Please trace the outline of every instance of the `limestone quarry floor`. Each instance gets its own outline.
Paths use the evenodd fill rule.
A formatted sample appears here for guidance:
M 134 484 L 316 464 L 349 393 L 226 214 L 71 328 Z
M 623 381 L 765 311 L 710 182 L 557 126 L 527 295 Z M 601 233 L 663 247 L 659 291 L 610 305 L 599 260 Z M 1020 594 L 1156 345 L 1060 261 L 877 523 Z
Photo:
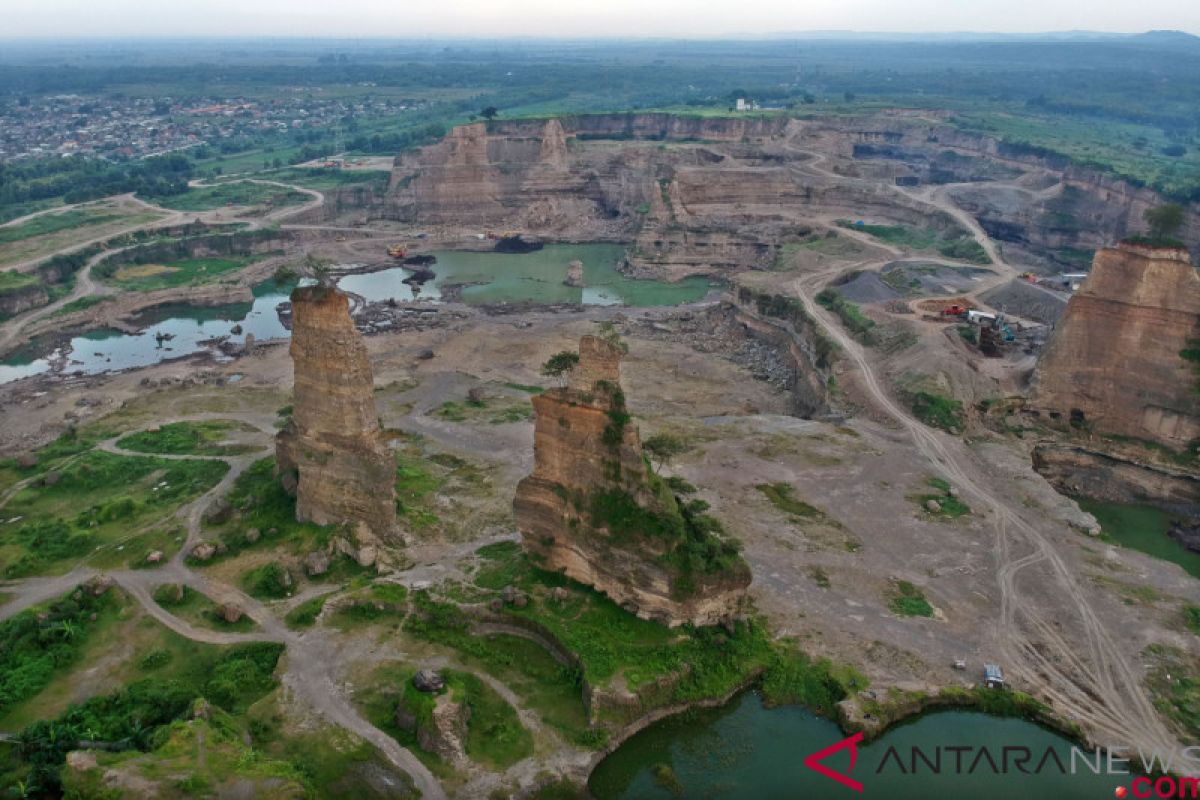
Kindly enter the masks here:
M 743 546 L 754 573 L 751 596 L 779 634 L 797 637 L 811 653 L 858 666 L 879 686 L 973 684 L 984 662 L 1002 661 L 1011 644 L 1001 611 L 1014 591 L 1040 610 L 1050 629 L 1037 632 L 1058 647 L 1086 649 L 1086 633 L 1073 625 L 1072 606 L 1046 564 L 1032 563 L 1010 582 L 1000 580 L 998 543 L 990 515 L 979 512 L 951 521 L 925 513 L 915 497 L 927 491 L 930 478 L 943 478 L 899 427 L 866 414 L 841 423 L 806 421 L 785 415 L 790 399 L 725 358 L 655 337 L 648 327 L 628 325 L 623 380 L 631 409 L 644 437 L 667 430 L 683 436 L 693 448 L 665 469 L 690 481 Z M 451 541 L 417 536 L 407 556 L 413 567 L 400 577 L 411 585 L 456 578 L 474 545 L 512 533 L 510 507 L 514 485 L 532 466 L 532 422 L 456 421 L 431 413 L 447 402 L 462 401 L 473 386 L 500 395 L 505 384 L 547 385 L 538 367 L 550 354 L 572 346 L 602 318 L 621 318 L 620 309 L 598 309 L 580 314 L 535 313 L 498 317 L 480 316 L 426 331 L 368 337 L 384 425 L 421 437 L 428 451 L 453 454 L 486 468 L 490 484 L 470 500 L 485 525 L 457 532 Z M 68 419 L 84 421 L 115 412 L 135 424 L 163 423 L 204 410 L 251 417 L 271 426 L 277 409 L 290 401 L 291 364 L 284 346 L 272 345 L 225 365 L 179 362 L 101 378 L 62 382 L 48 395 L 0 386 L 0 447 L 16 453 L 54 437 Z M 971 475 L 1039 526 L 1114 639 L 1136 654 L 1152 642 L 1190 648 L 1177 619 L 1182 603 L 1194 597 L 1194 583 L 1177 567 L 1088 538 L 1069 524 L 1079 512 L 1033 471 L 1021 441 L 995 438 L 967 444 Z M 936 610 L 932 618 L 899 617 L 888 608 L 900 580 L 918 586 Z M 798 499 L 820 510 L 814 518 L 796 518 L 776 509 L 758 486 L 786 483 Z M 346 670 L 384 658 L 404 658 L 387 640 L 342 652 Z M 1043 676 L 1033 671 L 1012 674 L 1014 686 L 1040 696 Z M 1131 603 L 1118 586 L 1147 587 L 1149 599 Z M 1083 685 L 1089 678 L 1082 664 L 1064 663 Z M 243 375 L 239 382 L 216 385 L 215 378 Z M 952 669 L 954 659 L 967 659 L 967 673 Z M 418 358 L 427 347 L 435 357 Z

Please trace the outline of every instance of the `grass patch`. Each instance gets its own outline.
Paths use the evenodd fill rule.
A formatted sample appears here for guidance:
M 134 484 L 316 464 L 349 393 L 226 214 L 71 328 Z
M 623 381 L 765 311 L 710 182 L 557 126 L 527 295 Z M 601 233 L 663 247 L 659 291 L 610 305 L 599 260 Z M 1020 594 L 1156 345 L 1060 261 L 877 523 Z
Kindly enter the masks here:
M 36 695 L 56 676 L 75 663 L 82 648 L 93 634 L 111 620 L 117 605 L 110 592 L 97 597 L 88 591 L 77 590 L 47 605 L 26 610 L 0 623 L 0 714 Z
M 630 614 L 603 595 L 558 575 L 536 569 L 520 550 L 509 558 L 511 572 L 503 578 L 527 592 L 530 600 L 524 608 L 508 607 L 503 613 L 538 624 L 579 659 L 580 677 L 595 687 L 606 685 L 619 675 L 625 686 L 634 692 L 669 674 L 678 677 L 664 688 L 647 688 L 657 703 L 681 702 L 723 695 L 764 671 L 764 690 L 779 702 L 800 702 L 828 713 L 845 691 L 828 662 L 812 662 L 790 647 L 773 642 L 761 621 L 738 622 L 732 633 L 716 628 L 683 628 L 672 630 Z M 457 606 L 437 600 L 424 591 L 413 594 L 414 611 L 404 630 L 424 640 L 445 644 L 489 663 L 489 643 L 471 634 L 471 621 Z M 855 675 L 845 679 L 865 687 L 865 678 Z
M 157 587 L 153 595 L 155 602 L 175 615 L 200 627 L 216 630 L 234 632 L 248 632 L 254 630 L 258 627 L 252 619 L 244 615 L 235 622 L 227 622 L 219 606 L 207 596 L 188 587 L 174 584 L 164 584 Z
M 1189 605 L 1183 608 L 1184 625 L 1186 629 L 1200 637 L 1200 607 Z
M 254 183 L 246 181 L 236 182 L 230 181 L 209 186 L 191 187 L 184 194 L 169 196 L 144 198 L 153 204 L 174 210 L 187 211 L 199 211 L 216 209 L 228 205 L 241 207 L 248 206 L 260 206 L 276 208 L 307 203 L 312 199 L 308 194 L 277 186 Z
M 845 326 L 855 338 L 867 345 L 871 345 L 877 343 L 876 325 L 875 321 L 864 315 L 857 305 L 845 299 L 833 289 L 826 289 L 817 294 L 815 299 L 819 304 L 835 313 Z
M 54 312 L 51 316 L 56 317 L 65 316 L 69 314 L 80 312 L 114 299 L 110 296 L 96 295 L 88 295 L 71 301 L 65 304 Z
M 524 384 L 507 382 L 503 384 L 506 387 L 515 390 L 525 392 L 529 394 L 540 394 L 545 391 L 544 387 L 533 385 L 528 385 Z
M 937 428 L 956 435 L 960 433 L 964 426 L 964 414 L 962 401 L 927 391 L 916 391 L 911 396 L 911 409 L 918 420 L 931 427 Z
M 803 519 L 809 519 L 818 518 L 823 516 L 819 509 L 805 502 L 794 497 L 794 489 L 790 484 L 782 483 L 760 484 L 755 488 L 765 495 L 775 508 L 794 518 Z
M 934 251 L 946 257 L 966 261 L 977 264 L 990 264 L 991 260 L 981 245 L 957 227 L 941 232 L 931 229 L 900 225 L 861 224 L 847 220 L 837 220 L 836 224 L 843 228 L 864 232 L 881 241 L 899 248 L 916 251 Z
M 27 239 L 88 226 L 103 224 L 122 219 L 124 214 L 96 209 L 70 209 L 62 212 L 42 215 L 15 226 L 0 227 L 0 245 L 21 241 Z
M 1161 645 L 1150 645 L 1146 652 L 1155 664 L 1146 679 L 1156 708 L 1173 722 L 1184 734 L 1185 740 L 1200 740 L 1200 659 L 1179 649 Z
M 150 291 L 181 286 L 200 285 L 244 268 L 267 257 L 266 255 L 231 255 L 181 259 L 161 265 L 142 265 L 121 267 L 113 274 L 112 282 L 121 288 L 133 291 Z
M 276 561 L 271 561 L 243 573 L 240 582 L 247 593 L 254 597 L 262 599 L 281 599 L 291 596 L 294 590 L 295 582 L 288 569 Z
M 168 678 L 155 677 L 141 678 L 110 694 L 94 697 L 72 706 L 55 718 L 32 723 L 18 734 L 15 753 L 29 767 L 28 779 L 53 795 L 60 791 L 59 769 L 69 751 L 76 749 L 77 742 L 84 739 L 108 742 L 122 750 L 151 750 L 164 741 L 155 733 L 190 717 L 196 699 L 202 697 L 225 712 L 240 713 L 275 686 L 273 672 L 284 645 L 272 643 L 255 643 L 224 648 L 207 647 L 193 649 L 193 656 Z
M 234 556 L 243 551 L 253 549 L 274 549 L 282 546 L 294 554 L 303 555 L 313 550 L 325 548 L 336 530 L 335 526 L 320 526 L 310 523 L 297 522 L 295 518 L 295 499 L 286 493 L 275 473 L 275 458 L 269 457 L 254 462 L 238 477 L 230 491 L 228 500 L 235 512 L 229 520 L 218 524 L 209 524 L 208 528 L 226 545 L 226 553 L 217 556 L 209 563 Z M 257 542 L 249 542 L 244 532 L 251 528 L 259 529 L 260 537 Z
M 167 521 L 176 509 L 214 487 L 228 470 L 228 465 L 220 461 L 163 459 L 151 456 L 125 456 L 91 450 L 56 470 L 57 482 L 40 481 L 19 490 L 5 508 L 6 515 L 27 519 L 0 542 L 0 559 L 5 577 L 16 578 L 59 570 L 103 548 L 123 548 L 123 542 Z
M 221 456 L 243 454 L 263 449 L 257 445 L 225 442 L 234 432 L 258 432 L 253 426 L 230 420 L 207 420 L 203 421 L 186 421 L 167 424 L 154 429 L 131 434 L 118 440 L 117 445 L 123 449 L 154 454 Z
M 894 613 L 900 616 L 932 617 L 935 611 L 920 589 L 908 581 L 900 580 L 895 584 L 896 594 L 889 603 L 889 609 Z
M 949 519 L 956 519 L 971 513 L 970 508 L 956 496 L 951 494 L 952 486 L 943 479 L 934 477 L 927 481 L 928 485 L 938 491 L 934 493 L 927 493 L 916 496 L 914 499 L 924 512 Z M 938 503 L 938 511 L 932 511 L 928 509 L 929 500 Z
M 305 600 L 289 611 L 285 617 L 285 622 L 291 629 L 304 629 L 312 626 L 322 611 L 329 597 L 323 595 Z

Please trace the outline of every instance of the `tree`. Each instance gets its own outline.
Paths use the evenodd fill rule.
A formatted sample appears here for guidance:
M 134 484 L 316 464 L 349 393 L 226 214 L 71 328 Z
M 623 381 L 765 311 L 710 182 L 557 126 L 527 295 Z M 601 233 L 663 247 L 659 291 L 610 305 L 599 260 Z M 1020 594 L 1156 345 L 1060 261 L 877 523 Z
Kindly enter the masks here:
M 562 382 L 565 375 L 578 365 L 580 358 L 579 353 L 572 351 L 562 351 L 553 355 L 544 363 L 541 373 L 545 376 L 558 378 Z
M 1167 239 L 1173 237 L 1183 225 L 1184 219 L 1184 209 L 1180 204 L 1170 203 L 1147 210 L 1144 214 L 1144 218 L 1149 227 L 1149 235 L 1155 239 Z
M 623 354 L 628 353 L 628 346 L 621 337 L 619 332 L 611 321 L 603 321 L 599 323 L 598 337 L 619 350 Z
M 486 119 L 491 120 L 498 116 L 500 112 L 495 106 L 488 106 L 480 111 L 480 115 Z
M 669 434 L 658 434 L 649 438 L 643 442 L 643 449 L 657 462 L 659 471 L 675 457 L 684 453 L 690 448 L 683 440 L 676 436 Z

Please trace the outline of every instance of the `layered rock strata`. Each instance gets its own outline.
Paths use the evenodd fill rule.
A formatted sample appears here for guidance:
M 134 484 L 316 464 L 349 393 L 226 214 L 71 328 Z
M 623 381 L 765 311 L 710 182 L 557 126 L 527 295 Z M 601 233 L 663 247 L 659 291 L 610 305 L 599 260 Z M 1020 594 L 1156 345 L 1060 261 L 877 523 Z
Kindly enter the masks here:
M 291 420 L 276 437 L 277 467 L 285 486 L 296 493 L 296 519 L 322 525 L 335 524 L 349 526 L 360 545 L 369 546 L 372 536 L 394 544 L 402 543 L 396 524 L 395 497 L 395 461 L 382 442 L 374 396 L 373 378 L 366 348 L 350 316 L 347 296 L 326 285 L 296 288 L 291 297 L 293 314 L 290 352 L 295 368 L 293 413 Z
M 684 623 L 709 625 L 736 615 L 750 579 L 750 571 L 732 546 L 697 526 L 667 487 L 647 466 L 637 430 L 629 421 L 619 377 L 620 348 L 604 339 L 585 335 L 581 341 L 579 365 L 571 372 L 569 384 L 532 398 L 536 414 L 534 472 L 519 483 L 513 507 L 526 551 L 541 568 L 562 573 L 603 593 L 636 614 L 672 626 Z
M 1036 368 L 1032 407 L 1056 419 L 1106 434 L 1138 438 L 1178 448 L 1200 437 L 1200 402 L 1193 365 L 1181 355 L 1200 334 L 1200 279 L 1185 250 L 1125 244 L 1098 252 L 1090 276 L 1069 302 L 1062 321 L 1049 340 Z

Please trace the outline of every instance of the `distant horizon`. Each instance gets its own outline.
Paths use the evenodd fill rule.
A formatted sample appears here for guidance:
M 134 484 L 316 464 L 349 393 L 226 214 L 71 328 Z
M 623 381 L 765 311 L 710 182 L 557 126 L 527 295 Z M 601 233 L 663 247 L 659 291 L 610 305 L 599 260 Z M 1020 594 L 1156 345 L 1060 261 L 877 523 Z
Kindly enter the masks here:
M 176 0 L 169 4 L 148 0 L 45 0 L 41 4 L 22 3 L 6 11 L 4 39 L 291 38 L 362 38 L 410 40 L 535 38 L 540 39 L 693 39 L 798 38 L 834 35 L 895 37 L 998 36 L 1128 35 L 1157 29 L 1200 33 L 1200 4 L 1171 0 L 1145 0 L 1135 5 L 1085 6 L 1074 0 L 1010 0 L 1004 4 L 985 4 L 948 0 L 912 0 L 904 5 L 885 0 L 809 0 L 801 6 L 789 0 L 744 0 L 735 4 L 696 4 L 682 0 L 609 0 L 563 4 L 555 0 L 407 0 L 398 6 L 387 0 L 207 0 Z
M 886 39 L 919 40 L 925 37 L 945 40 L 990 38 L 1011 39 L 1067 38 L 1128 38 L 1153 34 L 1177 34 L 1200 39 L 1200 28 L 1196 32 L 1175 28 L 1153 28 L 1133 30 L 1112 30 L 1077 28 L 1028 31 L 998 30 L 921 30 L 823 29 L 774 31 L 766 32 L 744 31 L 724 34 L 666 35 L 597 34 L 593 35 L 519 34 L 496 35 L 437 33 L 418 35 L 367 34 L 233 33 L 224 34 L 134 33 L 71 34 L 65 35 L 37 34 L 0 34 L 0 41 L 51 41 L 55 42 L 90 41 L 189 41 L 193 42 L 275 40 L 286 41 L 320 41 L 417 42 L 438 41 L 489 42 L 493 41 L 632 42 L 740 41 L 869 39 L 875 37 Z

